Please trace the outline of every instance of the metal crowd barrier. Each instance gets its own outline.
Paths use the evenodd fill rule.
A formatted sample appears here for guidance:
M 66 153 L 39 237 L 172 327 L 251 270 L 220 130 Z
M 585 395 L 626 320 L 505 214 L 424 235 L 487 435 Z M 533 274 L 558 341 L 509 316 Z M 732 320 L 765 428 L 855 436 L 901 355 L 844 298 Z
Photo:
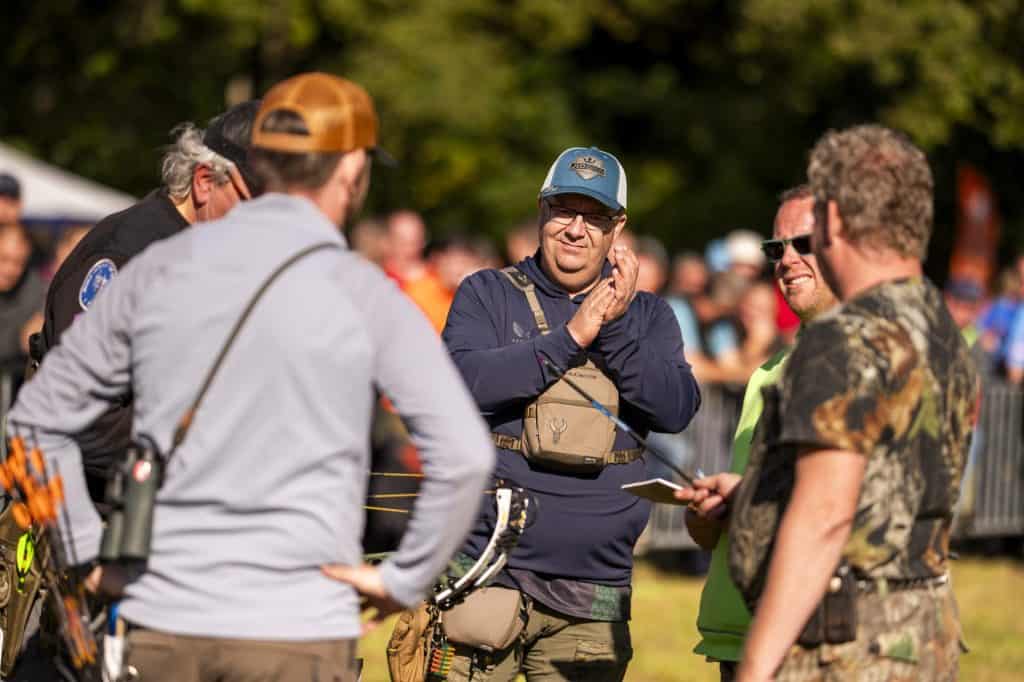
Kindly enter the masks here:
M 1008 537 L 1024 535 L 1024 391 L 1001 380 L 993 379 L 987 382 L 983 393 L 974 449 L 970 458 L 962 495 L 966 504 L 961 508 L 961 522 L 957 524 L 957 534 L 964 538 Z
M 954 538 L 965 539 L 1024 536 L 1024 390 L 999 379 L 987 379 L 984 386 L 978 423 L 966 473 L 963 481 L 957 521 L 954 525 Z M 698 467 L 709 474 L 728 470 L 731 460 L 731 441 L 738 419 L 743 395 L 733 388 L 706 384 L 702 386 L 703 403 L 700 411 L 686 431 L 676 436 L 688 456 L 684 461 L 691 470 Z M 638 553 L 654 550 L 685 550 L 698 548 L 686 530 L 683 506 L 654 504 L 647 530 L 636 548 Z
M 680 446 L 684 468 L 690 471 L 700 470 L 707 474 L 727 471 L 731 463 L 731 446 L 742 404 L 743 388 L 721 385 L 703 384 L 701 388 L 702 406 L 687 429 L 680 434 L 669 437 L 677 440 Z M 638 544 L 638 551 L 680 549 L 696 549 L 696 545 L 687 532 L 684 519 L 685 507 L 675 505 L 655 504 L 644 536 Z M 652 439 L 656 445 L 666 437 L 660 436 Z
M 978 424 L 961 492 L 961 500 L 953 537 L 964 539 L 1024 536 L 1024 390 L 994 378 L 985 381 Z M 731 460 L 731 444 L 742 402 L 742 388 L 705 384 L 702 388 L 702 407 L 686 431 L 675 435 L 653 435 L 651 440 L 664 449 L 669 449 L 686 468 L 692 471 L 699 469 L 709 474 L 728 470 Z M 696 545 L 685 529 L 683 506 L 655 504 L 644 536 L 638 544 L 637 551 L 696 549 Z M 13 399 L 16 379 L 11 372 L 0 368 L 0 434 L 6 434 L 6 416 Z M 652 475 L 667 475 L 653 466 Z

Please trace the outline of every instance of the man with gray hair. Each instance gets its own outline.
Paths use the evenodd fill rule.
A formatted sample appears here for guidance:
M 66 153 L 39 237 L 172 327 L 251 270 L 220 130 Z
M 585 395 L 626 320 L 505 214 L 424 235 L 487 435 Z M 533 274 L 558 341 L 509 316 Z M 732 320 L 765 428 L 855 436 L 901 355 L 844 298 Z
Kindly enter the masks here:
M 250 132 L 259 101 L 250 101 L 236 105 L 211 121 L 205 131 L 188 122 L 174 128 L 175 142 L 167 148 L 162 163 L 163 186 L 129 208 L 104 218 L 80 241 L 57 270 L 46 294 L 43 329 L 28 340 L 32 366 L 38 366 L 47 352 L 57 346 L 63 334 L 126 263 L 154 242 L 171 236 L 195 222 L 215 219 L 227 213 L 235 204 L 259 192 L 247 161 Z M 87 485 L 94 504 L 102 507 L 107 475 L 112 463 L 129 445 L 133 409 L 129 397 L 110 403 L 108 410 L 91 425 L 73 436 L 81 449 Z M 9 673 L 23 638 L 29 642 L 13 679 L 54 679 L 57 675 L 48 666 L 48 655 L 36 649 L 41 638 L 32 636 L 33 625 L 24 636 L 27 623 L 20 617 L 17 622 L 0 623 L 4 636 L 3 667 L 0 674 Z M 34 593 L 18 593 L 12 599 L 34 599 Z M 6 531 L 0 520 L 0 535 Z
M 60 337 L 78 315 L 87 309 L 101 290 L 127 262 L 154 242 L 170 236 L 193 223 L 217 219 L 225 214 L 240 201 L 251 198 L 260 188 L 246 159 L 252 123 L 260 102 L 253 100 L 236 105 L 211 120 L 205 131 L 188 122 L 174 128 L 175 142 L 167 148 L 162 163 L 162 186 L 131 207 L 102 219 L 76 247 L 55 274 L 46 297 L 43 330 L 30 342 L 32 358 L 36 363 L 60 341 Z M 115 403 L 101 419 L 76 437 L 81 448 L 89 487 L 94 501 L 101 503 L 109 464 L 128 445 L 132 412 L 128 403 Z

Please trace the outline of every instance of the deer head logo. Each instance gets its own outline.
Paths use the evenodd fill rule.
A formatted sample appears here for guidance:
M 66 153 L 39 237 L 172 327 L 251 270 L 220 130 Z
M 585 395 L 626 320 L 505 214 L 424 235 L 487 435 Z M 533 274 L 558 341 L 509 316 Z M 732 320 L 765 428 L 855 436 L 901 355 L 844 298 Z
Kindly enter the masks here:
M 551 429 L 553 436 L 553 443 L 558 444 L 561 436 L 567 429 L 568 425 L 566 419 L 558 417 L 560 418 L 552 418 L 547 420 L 547 426 Z

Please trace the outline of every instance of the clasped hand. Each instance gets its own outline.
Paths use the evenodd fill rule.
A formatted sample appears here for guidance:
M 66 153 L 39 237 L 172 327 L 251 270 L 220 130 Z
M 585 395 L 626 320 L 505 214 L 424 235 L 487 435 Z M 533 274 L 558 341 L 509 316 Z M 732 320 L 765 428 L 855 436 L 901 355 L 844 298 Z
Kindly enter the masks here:
M 611 276 L 600 280 L 587 296 L 567 326 L 572 338 L 583 348 L 589 347 L 597 337 L 603 325 L 619 318 L 625 313 L 636 294 L 636 286 L 639 269 L 639 263 L 634 253 L 624 245 L 616 245 L 609 251 L 608 258 L 613 267 Z

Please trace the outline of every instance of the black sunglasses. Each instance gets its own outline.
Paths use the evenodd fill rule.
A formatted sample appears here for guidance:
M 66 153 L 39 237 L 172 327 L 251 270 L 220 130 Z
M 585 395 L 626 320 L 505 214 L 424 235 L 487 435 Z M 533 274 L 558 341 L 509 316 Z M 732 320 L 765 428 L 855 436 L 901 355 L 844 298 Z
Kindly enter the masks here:
M 767 240 L 763 241 L 761 245 L 762 251 L 767 259 L 772 262 L 777 262 L 782 260 L 787 245 L 791 244 L 797 253 L 802 256 L 806 256 L 812 254 L 811 241 L 811 234 L 803 234 L 791 238 Z

